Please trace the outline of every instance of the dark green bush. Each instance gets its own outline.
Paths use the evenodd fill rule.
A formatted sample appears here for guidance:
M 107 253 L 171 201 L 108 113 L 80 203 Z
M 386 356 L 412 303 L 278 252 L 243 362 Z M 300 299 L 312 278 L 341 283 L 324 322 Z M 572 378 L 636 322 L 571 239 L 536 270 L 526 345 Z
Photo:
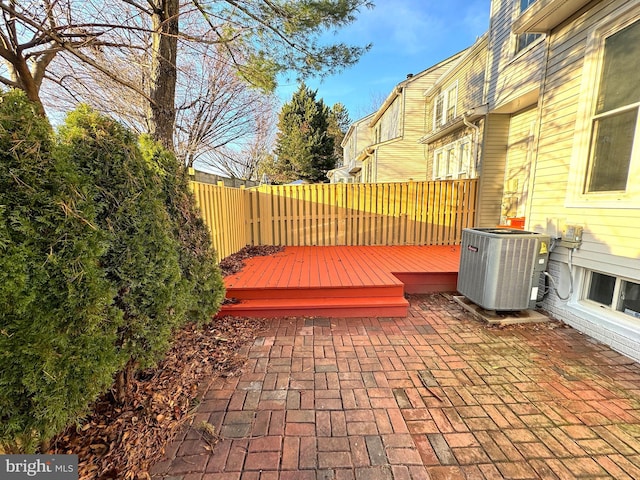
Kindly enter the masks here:
M 108 279 L 116 289 L 115 304 L 123 313 L 123 323 L 119 329 L 117 346 L 121 354 L 128 360 L 130 367 L 152 365 L 168 347 L 173 329 L 184 320 L 181 312 L 185 310 L 184 290 L 181 286 L 181 274 L 178 258 L 179 245 L 172 235 L 172 224 L 164 204 L 160 177 L 142 157 L 136 137 L 116 121 L 101 115 L 87 106 L 81 106 L 68 115 L 65 124 L 59 129 L 59 147 L 63 157 L 77 166 L 84 179 L 84 189 L 96 204 L 96 224 L 107 235 L 108 247 L 102 258 L 102 266 Z
M 74 166 L 52 155 L 52 134 L 48 122 L 39 116 L 24 94 L 15 91 L 0 95 L 0 443 L 9 451 L 34 451 L 38 443 L 46 440 L 85 411 L 90 402 L 111 385 L 114 373 L 124 365 L 114 348 L 121 315 L 110 305 L 115 294 L 100 265 L 100 260 L 106 253 L 106 238 L 97 226 L 93 200 L 84 195 L 83 186 Z
M 156 362 L 169 347 L 174 330 L 189 320 L 205 322 L 216 312 L 225 293 L 207 231 L 196 210 L 185 172 L 173 156 L 146 138 L 139 143 L 133 134 L 116 122 L 83 105 L 67 116 L 54 145 L 52 129 L 20 92 L 0 95 L 0 451 L 31 452 L 68 424 L 78 420 L 95 398 L 111 388 L 122 402 L 129 375 Z
M 224 295 L 224 287 L 220 270 L 217 263 L 215 252 L 212 248 L 209 232 L 197 209 L 194 197 L 189 188 L 189 180 L 186 168 L 168 151 L 145 135 L 140 138 L 140 144 L 143 155 L 147 161 L 159 173 L 162 183 L 163 197 L 172 225 L 172 232 L 179 244 L 179 262 L 183 278 L 183 287 L 187 293 L 187 320 L 206 323 L 218 311 Z

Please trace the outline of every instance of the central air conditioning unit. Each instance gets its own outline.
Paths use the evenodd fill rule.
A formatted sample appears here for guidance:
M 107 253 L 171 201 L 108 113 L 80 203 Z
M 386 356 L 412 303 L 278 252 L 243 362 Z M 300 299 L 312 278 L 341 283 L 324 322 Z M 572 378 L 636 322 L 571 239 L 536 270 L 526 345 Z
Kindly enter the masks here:
M 550 237 L 543 234 L 508 228 L 471 228 L 463 230 L 460 263 L 457 285 L 457 290 L 472 302 L 487 310 L 508 311 L 534 309 L 538 294 L 540 277 L 546 268 L 549 252 Z

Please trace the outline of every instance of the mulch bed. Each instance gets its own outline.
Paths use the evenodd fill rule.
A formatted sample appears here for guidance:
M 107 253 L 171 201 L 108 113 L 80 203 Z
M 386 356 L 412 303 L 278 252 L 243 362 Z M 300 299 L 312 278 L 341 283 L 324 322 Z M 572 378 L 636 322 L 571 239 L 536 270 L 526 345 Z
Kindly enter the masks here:
M 149 468 L 163 457 L 165 447 L 194 415 L 198 395 L 202 392 L 203 382 L 209 382 L 218 375 L 228 376 L 238 374 L 246 360 L 242 353 L 242 347 L 252 342 L 266 327 L 266 319 L 221 317 L 204 326 L 188 325 L 176 333 L 174 345 L 163 360 L 155 368 L 141 371 L 133 381 L 124 404 L 117 404 L 110 393 L 96 401 L 89 414 L 80 425 L 70 427 L 55 438 L 48 453 L 79 455 L 79 476 L 80 480 L 99 479 L 150 479 Z M 242 269 L 245 260 L 258 255 L 269 255 L 281 251 L 283 247 L 246 247 L 241 251 L 222 260 L 221 267 L 224 277 Z

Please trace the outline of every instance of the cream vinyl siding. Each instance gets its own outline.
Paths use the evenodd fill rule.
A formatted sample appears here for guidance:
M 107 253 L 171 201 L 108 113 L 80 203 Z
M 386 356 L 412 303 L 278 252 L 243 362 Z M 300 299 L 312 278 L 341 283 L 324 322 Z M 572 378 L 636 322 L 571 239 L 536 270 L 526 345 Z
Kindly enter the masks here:
M 520 13 L 520 2 L 516 1 L 492 0 L 492 15 L 490 28 L 489 49 L 487 64 L 487 100 L 491 109 L 496 109 L 508 104 L 524 94 L 539 89 L 544 68 L 545 52 L 545 39 L 538 40 L 517 54 L 515 53 L 516 43 L 516 36 L 511 31 L 512 22 Z
M 402 96 L 398 96 L 387 109 L 380 119 L 376 128 L 379 133 L 380 137 L 375 140 L 378 142 L 383 142 L 397 138 L 402 135 Z
M 402 93 L 394 102 L 402 102 L 400 109 L 403 113 L 400 119 L 402 136 L 376 145 L 376 156 L 372 173 L 372 182 L 392 182 L 413 180 L 418 181 L 430 179 L 431 172 L 427 173 L 425 145 L 419 144 L 419 139 L 424 133 L 424 99 L 423 92 L 435 83 L 435 82 L 446 70 L 448 62 L 438 67 L 417 75 L 403 83 Z M 380 125 L 380 119 L 376 125 Z
M 483 91 L 485 83 L 486 57 L 487 57 L 486 40 L 481 47 L 469 58 L 464 58 L 460 64 L 451 72 L 447 72 L 445 82 L 441 78 L 442 85 L 427 97 L 427 104 L 425 118 L 425 132 L 438 131 L 434 124 L 436 102 L 439 96 L 455 87 L 457 92 L 456 116 L 460 116 L 465 112 L 484 103 L 483 96 Z
M 464 64 L 456 75 L 459 80 L 458 103 L 459 113 L 463 113 L 471 108 L 478 106 L 484 103 L 483 98 L 483 92 L 485 81 L 486 59 L 487 55 L 486 42 L 485 47 L 479 50 L 477 54 L 471 59 Z
M 483 104 L 484 77 L 486 68 L 487 44 L 485 35 L 469 49 L 469 53 L 462 57 L 455 67 L 450 70 L 439 80 L 440 86 L 427 94 L 425 112 L 425 132 L 437 132 L 434 128 L 434 106 L 439 94 L 452 88 L 453 85 L 457 86 L 457 99 L 456 110 L 458 123 L 464 113 Z M 434 178 L 439 176 L 434 167 L 436 153 L 453 142 L 458 142 L 464 137 L 469 137 L 470 157 L 470 163 L 467 174 L 473 178 L 478 175 L 475 166 L 476 160 L 481 154 L 482 133 L 484 125 L 484 119 L 474 121 L 480 128 L 480 133 L 464 125 L 460 128 L 426 145 L 427 155 L 427 163 L 426 168 L 427 174 Z
M 371 131 L 368 125 L 371 119 L 372 115 L 370 115 L 354 122 L 347 133 L 348 136 L 343 140 L 344 144 L 343 151 L 343 165 L 348 166 L 355 160 L 362 150 L 372 143 L 372 138 Z
M 537 116 L 537 107 L 533 106 L 521 112 L 512 115 L 510 119 L 506 156 L 504 192 L 502 200 L 501 223 L 505 222 L 508 217 L 524 217 L 525 213 L 531 169 L 531 161 L 535 145 L 534 140 L 535 124 Z
M 478 173 L 479 181 L 479 200 L 477 210 L 477 227 L 492 227 L 498 225 L 500 221 L 501 205 L 503 194 L 507 148 L 509 130 L 510 116 L 505 114 L 489 114 L 485 123 L 483 146 L 483 157 L 481 169 Z
M 355 159 L 356 145 L 356 141 L 355 134 L 351 134 L 346 143 L 343 147 L 343 165 L 348 166 L 351 161 Z
M 607 20 L 629 11 L 630 2 L 620 1 L 601 2 L 569 23 L 558 28 L 551 36 L 549 70 L 544 89 L 541 126 L 536 172 L 532 191 L 530 225 L 540 230 L 546 229 L 548 221 L 580 225 L 584 227 L 583 244 L 574 254 L 574 263 L 611 274 L 631 276 L 635 280 L 640 280 L 640 221 L 640 204 L 633 208 L 591 208 L 587 206 L 566 206 L 566 193 L 570 185 L 570 171 L 572 156 L 575 155 L 587 161 L 588 151 L 573 152 L 577 114 L 583 93 L 581 89 L 585 50 L 590 31 Z M 636 2 L 636 13 L 640 7 Z

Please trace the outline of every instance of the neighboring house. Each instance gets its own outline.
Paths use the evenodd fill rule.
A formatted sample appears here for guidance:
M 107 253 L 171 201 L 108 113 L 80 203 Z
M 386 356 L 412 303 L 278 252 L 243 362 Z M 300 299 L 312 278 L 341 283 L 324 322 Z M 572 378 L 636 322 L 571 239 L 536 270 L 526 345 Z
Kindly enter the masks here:
M 189 174 L 192 180 L 202 183 L 217 184 L 221 182 L 228 187 L 234 187 L 236 188 L 242 186 L 247 187 L 251 187 L 259 185 L 257 181 L 234 178 L 226 177 L 197 170 L 193 168 L 189 168 Z
M 363 152 L 372 144 L 372 133 L 369 124 L 374 115 L 373 113 L 352 123 L 345 135 L 341 144 L 343 151 L 343 166 L 340 170 L 347 173 L 351 177 L 347 183 L 360 182 L 362 174 L 362 162 Z M 338 178 L 342 177 L 344 173 L 340 173 Z M 335 179 L 337 175 L 332 175 Z M 337 183 L 331 179 L 332 183 Z
M 419 141 L 427 146 L 426 166 L 428 179 L 441 180 L 477 178 L 487 106 L 484 103 L 484 92 L 487 51 L 487 35 L 485 34 L 470 48 L 452 64 L 449 68 L 424 94 L 426 101 L 425 116 L 426 133 Z
M 345 166 L 337 168 L 328 171 L 327 176 L 331 183 L 353 183 L 354 177 L 349 171 L 349 166 Z
M 368 118 L 366 125 L 369 130 L 370 140 L 366 146 L 358 142 L 356 161 L 356 168 L 361 168 L 359 181 L 367 183 L 371 182 L 420 181 L 428 180 L 431 175 L 427 173 L 426 165 L 425 146 L 418 142 L 424 134 L 423 114 L 424 110 L 424 92 L 433 86 L 436 81 L 467 51 L 465 50 L 415 75 L 409 74 L 406 79 L 395 87 L 378 110 Z M 345 165 L 347 165 L 347 153 L 345 149 Z M 349 144 L 343 142 L 343 146 Z

